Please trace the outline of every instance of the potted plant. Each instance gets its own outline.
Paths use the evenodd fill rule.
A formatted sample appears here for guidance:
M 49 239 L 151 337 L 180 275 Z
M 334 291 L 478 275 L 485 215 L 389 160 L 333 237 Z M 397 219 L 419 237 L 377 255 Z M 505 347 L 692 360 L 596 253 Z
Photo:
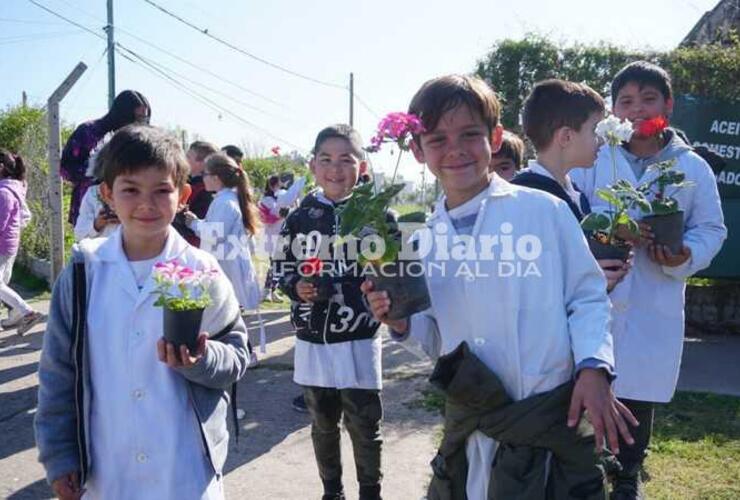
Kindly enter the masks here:
M 675 170 L 677 159 L 671 159 L 648 166 L 646 174 L 657 171 L 657 175 L 650 180 L 639 186 L 638 190 L 649 200 L 648 206 L 643 211 L 648 214 L 642 220 L 650 226 L 654 236 L 654 243 L 667 246 L 673 254 L 681 253 L 683 245 L 684 214 L 674 196 L 682 189 L 693 185 L 693 183 L 685 180 L 685 173 Z M 666 192 L 670 188 L 674 188 L 671 193 Z
M 159 295 L 154 305 L 163 308 L 163 335 L 166 341 L 175 345 L 178 353 L 180 345 L 186 345 L 190 352 L 194 353 L 197 348 L 197 338 L 200 332 L 201 321 L 204 310 L 212 302 L 208 290 L 213 278 L 220 272 L 216 269 L 202 270 L 195 270 L 182 265 L 175 260 L 156 263 L 154 267 L 153 276 L 156 285 L 155 293 Z
M 404 183 L 394 184 L 403 151 L 408 151 L 412 135 L 423 132 L 423 127 L 419 118 L 412 114 L 400 113 L 391 113 L 382 119 L 367 151 L 376 153 L 384 143 L 393 143 L 399 147 L 399 152 L 392 178 L 388 186 L 379 191 L 373 182 L 356 187 L 347 203 L 339 211 L 339 222 L 338 234 L 340 238 L 368 239 L 374 249 L 382 249 L 382 253 L 376 257 L 368 259 L 360 253 L 359 260 L 366 277 L 372 282 L 376 290 L 388 292 L 391 302 L 391 309 L 388 314 L 389 319 L 397 319 L 407 317 L 430 306 L 429 296 L 422 266 L 417 258 L 399 258 L 402 235 L 397 225 L 388 220 L 387 214 L 391 200 L 404 189 Z
M 615 259 L 627 261 L 631 247 L 629 241 L 630 237 L 639 235 L 639 226 L 629 213 L 630 208 L 638 207 L 642 210 L 648 210 L 650 205 L 644 194 L 625 180 L 618 180 L 613 184 L 597 191 L 597 195 L 609 204 L 609 209 L 605 212 L 594 212 L 585 216 L 580 225 L 588 234 L 588 242 L 595 259 Z

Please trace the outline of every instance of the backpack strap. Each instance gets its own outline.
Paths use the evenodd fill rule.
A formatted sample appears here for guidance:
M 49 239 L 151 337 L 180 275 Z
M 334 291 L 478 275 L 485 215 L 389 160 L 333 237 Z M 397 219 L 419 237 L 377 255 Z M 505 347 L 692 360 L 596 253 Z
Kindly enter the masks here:
M 80 484 L 84 485 L 88 472 L 88 461 L 85 429 L 84 386 L 83 379 L 87 304 L 86 275 L 84 259 L 82 262 L 73 262 L 73 299 L 72 326 L 73 342 L 71 347 L 75 370 L 75 401 L 77 442 L 81 471 Z

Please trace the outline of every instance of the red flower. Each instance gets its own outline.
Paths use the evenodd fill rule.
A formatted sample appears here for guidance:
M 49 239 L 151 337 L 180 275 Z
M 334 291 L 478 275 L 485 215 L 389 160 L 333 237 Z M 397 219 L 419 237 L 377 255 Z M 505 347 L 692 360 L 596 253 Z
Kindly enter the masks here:
M 271 148 L 271 151 L 274 156 L 280 156 L 280 147 L 278 146 L 273 146 L 275 147 Z
M 300 274 L 305 277 L 311 277 L 316 276 L 320 274 L 323 267 L 323 263 L 320 258 L 314 257 L 310 257 L 301 263 L 299 269 Z
M 656 136 L 668 127 L 669 122 L 667 118 L 662 116 L 658 116 L 641 122 L 636 132 L 638 136 L 646 138 Z

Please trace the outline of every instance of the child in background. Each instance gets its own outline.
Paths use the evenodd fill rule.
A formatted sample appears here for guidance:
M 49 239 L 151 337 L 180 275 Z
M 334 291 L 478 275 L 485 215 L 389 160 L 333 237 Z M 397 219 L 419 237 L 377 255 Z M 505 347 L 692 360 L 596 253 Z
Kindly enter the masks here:
M 505 180 L 510 181 L 513 179 L 522 167 L 525 148 L 524 143 L 518 135 L 508 131 L 504 131 L 501 146 L 497 152 L 493 153 L 490 167 L 490 171 L 496 173 Z
M 244 158 L 244 152 L 238 147 L 234 145 L 227 145 L 223 147 L 222 146 L 221 151 L 232 159 L 238 166 L 242 167 L 242 163 Z
M 294 381 L 303 387 L 307 407 L 311 416 L 313 446 L 324 490 L 323 500 L 344 499 L 340 451 L 340 423 L 342 416 L 352 440 L 361 500 L 380 500 L 381 478 L 381 438 L 380 429 L 382 416 L 381 389 L 381 338 L 378 334 L 379 323 L 371 316 L 360 289 L 363 278 L 351 270 L 356 262 L 347 250 L 347 243 L 335 248 L 333 243 L 338 223 L 336 212 L 351 196 L 360 172 L 366 167 L 360 136 L 351 126 L 341 124 L 324 128 L 317 136 L 310 165 L 319 189 L 306 196 L 298 208 L 288 216 L 281 232 L 282 242 L 273 259 L 274 272 L 282 291 L 291 298 L 291 318 L 297 333 L 294 368 Z M 320 258 L 329 270 L 321 274 L 321 278 L 331 282 L 331 297 L 319 297 L 319 288 L 308 280 L 300 266 L 311 258 Z M 303 255 L 295 255 L 296 242 L 308 237 L 313 242 Z
M 223 499 L 223 469 L 228 451 L 228 389 L 244 375 L 248 366 L 247 335 L 231 285 L 220 270 L 209 285 L 210 304 L 204 311 L 195 353 L 183 345 L 178 349 L 162 337 L 163 309 L 154 305 L 157 298 L 152 271 L 156 263 L 177 260 L 179 264 L 197 270 L 220 269 L 213 256 L 188 244 L 171 226 L 189 167 L 177 139 L 161 129 L 145 126 L 128 126 L 117 132 L 100 153 L 104 171 L 103 194 L 120 219 L 120 227 L 108 238 L 85 239 L 73 248 L 72 260 L 55 283 L 39 367 L 38 407 L 34 422 L 39 457 L 56 497 L 67 499 L 131 498 L 144 499 L 186 498 Z
M 221 153 L 214 153 L 206 159 L 203 175 L 206 190 L 214 194 L 212 202 L 204 219 L 198 219 L 192 213 L 186 214 L 190 221 L 190 225 L 198 234 L 201 240 L 201 248 L 216 256 L 222 268 L 232 283 L 240 306 L 246 310 L 256 309 L 260 299 L 260 294 L 255 267 L 252 261 L 253 239 L 259 226 L 257 209 L 253 201 L 249 180 L 245 172 L 228 155 Z
M 391 305 L 387 292 L 374 292 L 370 280 L 362 284 L 375 317 L 390 326 L 396 339 L 418 345 L 435 358 L 441 355 L 437 368 L 459 359 L 461 371 L 449 374 L 456 381 L 446 399 L 456 403 L 454 418 L 448 410 L 443 443 L 450 445 L 433 460 L 434 473 L 428 498 L 471 498 L 547 498 L 550 491 L 559 491 L 555 498 L 581 498 L 604 498 L 604 472 L 597 459 L 605 437 L 616 447 L 618 430 L 624 431 L 626 411 L 612 396 L 609 382 L 613 361 L 605 280 L 591 253 L 578 223 L 564 202 L 544 192 L 515 186 L 489 173 L 491 154 L 501 146 L 500 105 L 493 91 L 479 78 L 453 74 L 427 81 L 413 98 L 408 111 L 420 117 L 425 130 L 409 144 L 418 162 L 426 163 L 445 191 L 427 224 L 434 235 L 424 239 L 430 247 L 423 258 L 431 301 L 430 309 L 396 321 L 386 318 Z M 528 408 L 534 402 L 551 401 L 550 411 L 525 414 L 526 424 L 516 418 L 502 429 L 485 427 L 500 410 L 499 400 L 512 399 L 507 408 Z M 493 437 L 514 427 L 520 427 L 518 442 L 498 442 Z M 512 274 L 500 264 L 529 267 L 531 271 Z M 470 428 L 460 424 L 471 420 L 479 424 Z M 593 429 L 581 412 L 587 410 Z M 452 260 L 449 248 L 459 256 Z M 460 242 L 467 249 L 460 254 Z M 519 441 L 533 444 L 519 447 Z
M 204 183 L 204 178 L 203 174 L 205 166 L 205 160 L 208 156 L 217 152 L 218 150 L 216 146 L 206 141 L 195 141 L 189 145 L 186 157 L 190 167 L 190 176 L 188 182 L 191 187 L 191 194 L 184 202 L 188 210 L 200 219 L 204 218 L 213 199 L 213 193 L 207 190 Z M 197 247 L 200 247 L 200 240 L 197 234 L 193 230 L 188 227 L 185 215 L 185 211 L 179 211 L 176 215 L 173 225 L 178 231 L 188 242 Z
M 613 148 L 604 145 L 599 152 L 595 168 L 573 170 L 570 176 L 588 198 L 594 211 L 609 209 L 607 203 L 596 195 L 596 190 L 613 183 L 613 160 L 616 160 L 616 177 L 636 186 L 654 177 L 655 172 L 647 172 L 648 165 L 672 159 L 676 160 L 676 170 L 685 174 L 685 180 L 693 184 L 674 195 L 684 216 L 683 249 L 675 255 L 668 248 L 653 244 L 648 226 L 642 223 L 640 238 L 636 241 L 633 269 L 611 294 L 613 317 L 612 327 L 617 375 L 614 392 L 631 410 L 640 422 L 640 426 L 632 430 L 636 443 L 633 447 L 620 446 L 619 460 L 624 469 L 615 480 L 613 498 L 623 500 L 642 498 L 641 469 L 651 437 L 655 403 L 669 403 L 675 391 L 682 354 L 684 331 L 684 294 L 686 278 L 709 266 L 714 256 L 718 253 L 727 234 L 715 177 L 706 162 L 669 128 L 646 134 L 640 131 L 643 123 L 653 119 L 670 117 L 673 105 L 670 76 L 662 68 L 643 60 L 626 65 L 616 76 L 611 85 L 613 112 L 619 119 L 628 119 L 633 123 L 635 131 L 630 141 L 616 148 L 616 158 L 612 158 Z M 632 216 L 638 219 L 641 214 L 633 210 Z
M 85 238 L 105 237 L 112 233 L 120 223 L 117 217 L 104 200 L 100 187 L 103 179 L 102 162 L 98 161 L 98 155 L 96 154 L 89 159 L 87 177 L 93 179 L 93 185 L 89 187 L 82 199 L 77 220 L 74 229 L 75 240 L 78 242 Z
M 264 247 L 266 255 L 271 258 L 275 249 L 275 244 L 284 220 L 290 209 L 296 201 L 306 181 L 305 177 L 300 178 L 287 189 L 283 189 L 280 175 L 274 174 L 267 179 L 263 196 L 259 203 L 259 212 L 264 232 Z M 265 280 L 263 300 L 279 301 L 275 294 L 277 285 L 272 276 L 272 266 L 270 266 Z
M 529 162 L 528 168 L 520 172 L 511 183 L 548 192 L 564 201 L 569 207 L 579 222 L 590 212 L 590 205 L 585 197 L 571 181 L 569 174 L 572 169 L 594 164 L 600 143 L 595 133 L 595 125 L 604 118 L 605 104 L 600 95 L 584 84 L 552 79 L 538 83 L 525 101 L 522 113 L 523 129 L 536 150 L 537 158 Z M 629 264 L 615 259 L 596 260 L 607 278 L 607 290 L 611 291 L 624 277 L 629 269 Z
M 0 300 L 9 307 L 8 317 L 0 322 L 2 329 L 16 328 L 17 335 L 24 335 L 34 326 L 43 320 L 43 315 L 36 311 L 19 296 L 9 285 L 15 260 L 19 249 L 21 230 L 30 222 L 31 214 L 26 204 L 26 168 L 22 158 L 4 149 L 0 149 Z

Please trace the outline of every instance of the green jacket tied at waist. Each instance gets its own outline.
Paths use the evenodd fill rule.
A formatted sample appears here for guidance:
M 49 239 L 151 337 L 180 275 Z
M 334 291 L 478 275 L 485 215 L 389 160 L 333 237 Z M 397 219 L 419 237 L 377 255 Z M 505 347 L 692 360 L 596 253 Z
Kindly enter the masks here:
M 566 418 L 574 383 L 568 382 L 548 392 L 539 394 L 520 401 L 513 401 L 507 394 L 499 378 L 469 350 L 467 343 L 463 342 L 452 352 L 439 358 L 430 381 L 446 394 L 444 436 L 437 455 L 432 462 L 434 474 L 430 484 L 427 499 L 432 500 L 466 500 L 467 463 L 465 447 L 467 437 L 477 429 L 499 443 L 491 473 L 488 494 L 488 500 L 522 499 L 527 500 L 605 499 L 604 472 L 595 449 L 593 428 L 583 416 L 575 429 L 567 427 Z

